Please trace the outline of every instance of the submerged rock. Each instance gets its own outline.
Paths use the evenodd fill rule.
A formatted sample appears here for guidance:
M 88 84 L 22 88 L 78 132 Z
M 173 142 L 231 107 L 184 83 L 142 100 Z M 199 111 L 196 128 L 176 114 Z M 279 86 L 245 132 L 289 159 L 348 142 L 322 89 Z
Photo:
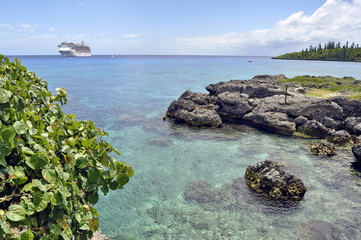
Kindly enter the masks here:
M 335 149 L 335 145 L 327 141 L 323 140 L 320 141 L 316 143 L 311 145 L 311 152 L 312 152 L 319 156 L 332 156 L 336 154 Z
M 302 181 L 294 176 L 284 171 L 284 166 L 276 162 L 266 160 L 258 163 L 254 166 L 248 166 L 246 170 L 245 177 L 247 185 L 253 190 L 263 195 L 268 198 L 276 200 L 284 200 L 288 201 L 301 200 L 306 192 L 306 188 Z
M 220 203 L 222 200 L 222 194 L 219 194 L 218 190 L 213 189 L 212 185 L 208 182 L 206 181 L 195 181 L 189 183 L 185 186 L 184 195 L 184 199 L 187 201 L 193 201 L 199 204 L 212 203 Z

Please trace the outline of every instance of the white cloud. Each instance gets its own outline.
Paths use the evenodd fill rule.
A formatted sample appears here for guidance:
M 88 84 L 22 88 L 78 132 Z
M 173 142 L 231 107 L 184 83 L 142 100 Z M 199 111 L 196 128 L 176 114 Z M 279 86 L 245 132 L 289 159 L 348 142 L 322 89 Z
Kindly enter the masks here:
M 33 30 L 39 26 L 36 24 L 24 24 L 16 23 L 16 26 L 20 28 L 20 29 L 27 30 Z
M 90 37 L 89 35 L 85 34 L 77 34 L 75 35 L 71 34 L 67 34 L 66 36 L 65 34 L 65 38 L 68 40 L 73 41 L 84 41 L 89 39 Z
M 199 36 L 177 39 L 173 39 L 179 44 L 185 44 L 191 51 L 191 49 L 210 54 L 248 54 L 252 53 L 263 56 L 262 51 L 266 51 L 270 54 L 279 54 L 285 51 L 297 51 L 311 44 L 318 44 L 319 42 L 336 41 L 344 42 L 347 40 L 353 42 L 357 42 L 361 33 L 361 0 L 346 1 L 340 0 L 327 0 L 325 4 L 318 9 L 311 15 L 307 15 L 303 12 L 298 12 L 291 15 L 287 18 L 280 21 L 270 28 L 256 31 L 227 33 L 210 36 Z
M 2 23 L 1 25 L 0 23 L 0 28 L 5 28 L 10 30 L 14 30 L 14 27 L 12 25 L 4 23 Z
M 125 38 L 135 38 L 139 36 L 139 34 L 122 34 L 122 37 Z
M 51 27 L 50 26 L 49 31 L 55 31 L 57 29 L 55 27 Z
M 3 23 L 4 24 L 0 24 L 0 28 L 4 28 L 10 30 L 20 31 L 24 31 L 33 30 L 39 26 L 36 24 L 26 24 L 16 23 L 15 25 L 11 24 Z

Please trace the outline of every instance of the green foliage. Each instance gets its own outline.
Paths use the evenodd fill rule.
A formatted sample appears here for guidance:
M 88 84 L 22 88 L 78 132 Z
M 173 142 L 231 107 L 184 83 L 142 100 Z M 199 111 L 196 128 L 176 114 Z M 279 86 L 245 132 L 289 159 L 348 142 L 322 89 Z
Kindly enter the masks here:
M 134 173 L 131 167 L 117 161 L 108 155 L 113 152 L 120 154 L 114 147 L 102 138 L 108 134 L 100 129 L 95 127 L 92 121 L 76 121 L 75 116 L 62 113 L 59 103 L 66 104 L 66 90 L 62 88 L 57 89 L 57 96 L 47 90 L 47 83 L 29 71 L 17 60 L 13 62 L 0 54 L 0 239 L 87 239 L 99 226 L 98 213 L 94 206 L 99 197 L 98 192 L 108 193 L 110 189 L 122 189 Z
M 311 46 L 300 52 L 296 52 L 284 54 L 273 58 L 276 59 L 282 59 L 303 60 L 314 60 L 337 61 L 354 61 L 361 62 L 361 48 L 353 43 L 349 47 L 348 42 L 341 47 L 341 43 L 330 42 L 323 48 L 321 47 L 321 43 L 316 47 Z

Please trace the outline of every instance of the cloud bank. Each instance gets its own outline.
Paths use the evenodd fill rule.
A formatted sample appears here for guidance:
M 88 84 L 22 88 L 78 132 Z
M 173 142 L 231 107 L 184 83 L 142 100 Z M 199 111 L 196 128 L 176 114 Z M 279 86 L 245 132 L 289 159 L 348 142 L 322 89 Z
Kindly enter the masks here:
M 310 16 L 301 11 L 291 15 L 286 19 L 280 21 L 270 28 L 246 32 L 235 32 L 209 36 L 198 36 L 173 39 L 180 44 L 184 44 L 190 51 L 197 51 L 201 54 L 239 54 L 268 55 L 281 54 L 285 52 L 298 51 L 312 44 L 314 45 L 330 41 L 339 41 L 343 42 L 348 41 L 358 43 L 361 35 L 361 0 L 346 1 L 344 0 L 327 0 L 323 5 Z

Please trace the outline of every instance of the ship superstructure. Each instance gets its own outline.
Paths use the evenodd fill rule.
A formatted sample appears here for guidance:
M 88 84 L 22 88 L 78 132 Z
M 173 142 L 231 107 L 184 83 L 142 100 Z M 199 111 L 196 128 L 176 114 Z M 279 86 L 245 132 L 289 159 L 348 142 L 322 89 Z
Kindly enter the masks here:
M 59 49 L 58 50 L 61 54 L 62 56 L 67 57 L 87 57 L 91 56 L 91 52 L 90 47 L 82 42 L 79 44 L 80 43 L 66 42 L 62 42 L 59 46 L 58 44 Z

